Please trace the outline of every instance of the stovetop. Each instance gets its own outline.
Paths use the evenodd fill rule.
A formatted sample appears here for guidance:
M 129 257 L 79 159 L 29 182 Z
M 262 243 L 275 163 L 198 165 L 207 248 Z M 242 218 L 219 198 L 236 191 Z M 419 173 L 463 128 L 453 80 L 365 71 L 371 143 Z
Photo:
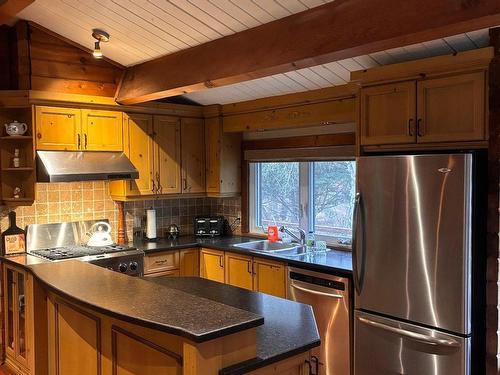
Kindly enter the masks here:
M 61 260 L 91 256 L 115 253 L 133 250 L 136 248 L 127 246 L 113 245 L 98 247 L 94 247 L 83 245 L 78 246 L 68 246 L 53 248 L 33 250 L 29 251 L 32 254 L 48 260 Z

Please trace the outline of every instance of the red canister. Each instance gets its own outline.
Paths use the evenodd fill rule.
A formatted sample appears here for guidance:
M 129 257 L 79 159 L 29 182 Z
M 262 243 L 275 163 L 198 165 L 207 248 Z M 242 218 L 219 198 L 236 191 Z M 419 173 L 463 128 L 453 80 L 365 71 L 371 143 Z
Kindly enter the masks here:
M 279 240 L 279 236 L 278 227 L 276 226 L 268 226 L 268 240 L 272 242 L 275 242 Z

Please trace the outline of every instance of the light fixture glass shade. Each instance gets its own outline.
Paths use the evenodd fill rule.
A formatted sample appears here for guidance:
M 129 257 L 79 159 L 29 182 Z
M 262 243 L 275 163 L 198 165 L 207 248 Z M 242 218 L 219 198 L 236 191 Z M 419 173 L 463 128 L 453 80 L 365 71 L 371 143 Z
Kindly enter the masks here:
M 96 42 L 95 43 L 95 48 L 94 46 L 93 54 L 94 58 L 101 58 L 103 57 L 102 50 L 101 50 L 99 41 L 98 41 Z

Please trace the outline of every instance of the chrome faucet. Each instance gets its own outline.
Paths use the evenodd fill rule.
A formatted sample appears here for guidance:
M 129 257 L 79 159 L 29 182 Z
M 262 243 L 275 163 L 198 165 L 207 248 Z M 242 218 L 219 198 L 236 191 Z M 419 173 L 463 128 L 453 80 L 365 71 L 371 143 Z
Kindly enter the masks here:
M 280 232 L 286 233 L 296 240 L 300 245 L 304 246 L 306 243 L 306 233 L 303 229 L 299 228 L 298 229 L 300 237 L 295 234 L 285 227 L 286 226 L 281 226 L 279 229 Z

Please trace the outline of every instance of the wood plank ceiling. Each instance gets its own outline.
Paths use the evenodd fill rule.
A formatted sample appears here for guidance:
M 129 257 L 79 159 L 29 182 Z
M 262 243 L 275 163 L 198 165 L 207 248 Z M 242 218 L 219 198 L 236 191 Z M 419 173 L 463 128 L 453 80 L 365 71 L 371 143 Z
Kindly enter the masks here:
M 90 35 L 93 28 L 102 28 L 111 34 L 111 41 L 102 47 L 106 56 L 126 66 L 133 65 L 219 38 L 324 4 L 333 0 L 98 0 L 37 0 L 17 15 L 21 18 L 33 21 L 88 48 L 92 48 L 94 41 Z M 488 30 L 479 31 L 375 53 L 322 65 L 212 89 L 186 94 L 186 98 L 204 105 L 230 103 L 345 84 L 351 71 L 482 47 L 488 44 Z

